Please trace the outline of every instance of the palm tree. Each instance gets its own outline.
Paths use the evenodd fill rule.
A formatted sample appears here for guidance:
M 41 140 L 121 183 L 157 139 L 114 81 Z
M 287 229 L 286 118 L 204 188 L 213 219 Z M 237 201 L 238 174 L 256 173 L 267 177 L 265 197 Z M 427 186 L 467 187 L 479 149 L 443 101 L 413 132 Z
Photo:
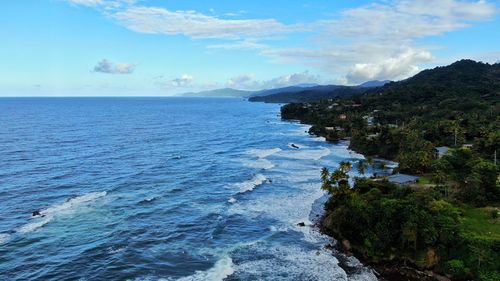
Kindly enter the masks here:
M 345 173 L 348 173 L 352 168 L 352 164 L 348 161 L 344 161 L 340 162 L 340 170 Z
M 347 177 L 346 173 L 340 169 L 338 169 L 331 173 L 330 178 L 331 183 L 336 185 L 337 184 L 343 179 Z
M 330 174 L 327 168 L 325 166 L 321 171 L 321 177 L 322 183 L 321 187 L 322 189 L 328 191 L 330 194 L 332 191 L 332 185 L 330 179 Z
M 370 156 L 369 155 L 366 159 L 367 164 L 371 166 L 375 165 L 374 164 L 374 158 Z
M 357 164 L 357 169 L 359 173 L 359 174 L 364 175 L 368 166 L 365 160 L 359 160 Z
M 330 175 L 329 170 L 325 167 L 323 167 L 321 171 L 321 178 L 322 182 L 324 182 L 328 181 Z
M 378 163 L 378 168 L 382 170 L 385 170 L 386 168 L 387 167 L 385 162 L 381 161 Z

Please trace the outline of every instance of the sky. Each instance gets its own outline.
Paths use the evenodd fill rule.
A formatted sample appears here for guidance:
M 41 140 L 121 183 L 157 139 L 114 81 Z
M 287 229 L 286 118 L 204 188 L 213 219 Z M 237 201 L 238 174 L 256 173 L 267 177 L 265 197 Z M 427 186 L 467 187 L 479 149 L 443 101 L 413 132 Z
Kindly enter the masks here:
M 466 58 L 491 63 L 500 62 L 500 0 L 412 0 L 335 1 L 331 0 L 260 0 L 244 1 L 222 0 L 20 0 L 1 1 L 0 17 L 0 96 L 168 96 L 187 92 L 229 87 L 246 90 L 268 89 L 306 83 L 354 85 L 371 80 L 402 80 L 424 69 L 444 65 Z

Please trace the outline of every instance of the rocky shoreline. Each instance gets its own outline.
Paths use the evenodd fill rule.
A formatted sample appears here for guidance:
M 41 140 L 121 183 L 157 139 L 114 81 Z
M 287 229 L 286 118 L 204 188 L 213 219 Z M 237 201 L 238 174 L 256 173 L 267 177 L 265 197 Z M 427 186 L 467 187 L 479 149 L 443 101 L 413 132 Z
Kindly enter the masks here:
M 335 257 L 338 259 L 340 267 L 349 274 L 355 273 L 361 267 L 357 264 L 353 265 L 352 260 L 348 257 L 354 257 L 364 265 L 372 269 L 379 280 L 386 281 L 451 281 L 448 277 L 439 274 L 430 270 L 421 269 L 410 264 L 395 261 L 393 262 L 374 262 L 365 257 L 351 246 L 348 240 L 337 240 L 336 235 L 328 232 L 323 225 L 325 218 L 324 214 L 316 219 L 315 227 L 322 233 L 333 238 L 334 240 L 332 244 L 325 245 L 326 249 L 331 250 Z
M 315 223 L 315 227 L 322 233 L 333 238 L 335 242 L 324 247 L 331 250 L 339 261 L 339 266 L 344 269 L 347 273 L 352 273 L 359 270 L 359 266 L 353 266 L 348 257 L 354 257 L 359 260 L 365 265 L 373 269 L 376 275 L 380 280 L 391 281 L 451 281 L 448 277 L 439 274 L 431 270 L 419 268 L 411 263 L 397 261 L 373 262 L 367 257 L 363 256 L 360 251 L 356 251 L 355 247 L 351 246 L 348 240 L 341 241 L 337 239 L 335 234 L 328 232 L 324 226 L 324 222 L 326 218 L 326 213 L 316 210 L 311 213 L 312 218 Z M 323 207 L 328 199 L 326 196 L 318 200 Z M 325 136 L 315 135 L 317 137 L 324 137 L 326 142 L 332 143 L 332 141 L 327 139 Z

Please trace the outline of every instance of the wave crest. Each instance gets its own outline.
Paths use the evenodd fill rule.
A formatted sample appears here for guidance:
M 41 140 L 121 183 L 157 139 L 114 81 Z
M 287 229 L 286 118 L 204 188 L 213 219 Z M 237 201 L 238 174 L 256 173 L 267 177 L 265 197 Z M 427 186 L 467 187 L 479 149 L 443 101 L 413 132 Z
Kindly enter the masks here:
M 261 159 L 272 155 L 282 151 L 282 149 L 278 148 L 273 148 L 271 149 L 252 149 L 247 152 L 249 154 Z
M 76 207 L 92 202 L 99 198 L 106 196 L 108 192 L 102 191 L 104 192 L 95 192 L 72 198 L 61 204 L 57 204 L 50 207 L 44 210 L 40 210 L 41 217 L 34 218 L 34 221 L 23 226 L 17 230 L 21 233 L 28 233 L 33 231 L 45 225 L 54 219 L 58 215 L 70 212 Z
M 10 235 L 8 234 L 0 234 L 0 245 L 7 243 L 10 239 Z
M 251 191 L 255 189 L 256 187 L 261 185 L 267 181 L 267 179 L 264 175 L 260 174 L 256 174 L 253 178 L 247 181 L 240 183 L 236 184 L 237 187 L 239 187 L 240 193 L 243 193 Z
M 216 262 L 214 266 L 206 271 L 198 271 L 193 275 L 178 279 L 178 281 L 221 281 L 230 276 L 234 273 L 233 262 L 229 256 L 225 256 Z

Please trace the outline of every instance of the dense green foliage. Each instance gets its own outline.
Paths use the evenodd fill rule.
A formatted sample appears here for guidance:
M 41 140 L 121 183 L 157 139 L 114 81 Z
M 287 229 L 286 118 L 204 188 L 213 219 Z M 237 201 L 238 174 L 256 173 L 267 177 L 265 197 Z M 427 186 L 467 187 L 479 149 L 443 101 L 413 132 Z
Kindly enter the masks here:
M 347 239 L 356 253 L 375 263 L 395 261 L 411 264 L 422 269 L 430 269 L 447 274 L 455 280 L 491 280 L 500 273 L 500 232 L 490 236 L 475 230 L 474 224 L 480 223 L 484 229 L 489 224 L 488 232 L 499 231 L 496 219 L 484 216 L 484 212 L 477 209 L 467 209 L 452 201 L 436 187 L 430 188 L 398 186 L 381 179 L 376 180 L 361 178 L 356 179 L 353 188 L 349 186 L 348 176 L 349 164 L 341 163 L 340 168 L 331 173 L 325 168 L 321 174 L 323 183 L 322 188 L 332 195 L 326 205 L 326 218 L 323 223 L 325 231 L 341 239 Z
M 309 133 L 325 137 L 329 141 L 349 139 L 351 148 L 368 156 L 377 156 L 398 161 L 399 165 L 395 172 L 404 172 L 424 176 L 419 184 L 400 186 L 390 183 L 385 178 L 365 179 L 356 179 L 353 188 L 349 184 L 348 172 L 352 167 L 347 163 L 341 163 L 340 168 L 330 174 L 326 168 L 322 172 L 323 188 L 332 195 L 326 206 L 325 230 L 340 239 L 348 240 L 353 250 L 371 262 L 397 261 L 412 264 L 420 268 L 428 268 L 446 274 L 456 280 L 500 280 L 500 226 L 499 215 L 500 197 L 499 168 L 495 161 L 500 145 L 500 64 L 489 65 L 464 59 L 449 66 L 425 71 L 407 80 L 389 84 L 348 98 L 324 100 L 316 103 L 289 104 L 283 107 L 281 112 L 284 119 L 297 119 L 312 126 Z M 367 161 L 358 163 L 357 168 L 361 175 L 366 171 Z M 436 148 L 446 146 L 440 155 Z
M 401 171 L 413 173 L 425 173 L 431 170 L 432 161 L 435 155 L 434 148 L 440 146 L 459 147 L 470 143 L 477 156 L 492 161 L 500 146 L 500 64 L 491 65 L 464 60 L 448 66 L 424 71 L 407 80 L 388 84 L 383 87 L 372 89 L 365 93 L 344 99 L 324 100 L 316 103 L 288 104 L 282 108 L 282 118 L 287 119 L 297 119 L 305 123 L 312 124 L 311 133 L 324 136 L 331 142 L 346 138 L 351 138 L 351 148 L 363 154 L 376 156 L 399 161 Z
M 316 103 L 302 103 L 288 104 L 282 108 L 282 118 L 287 119 L 299 119 L 304 123 L 313 124 L 310 133 L 326 137 L 330 142 L 350 138 L 350 148 L 366 155 L 382 157 L 400 162 L 399 170 L 406 173 L 421 174 L 432 172 L 436 153 L 435 148 L 441 146 L 459 148 L 465 145 L 472 150 L 472 156 L 467 163 L 477 165 L 476 170 L 492 162 L 500 146 L 500 64 L 491 65 L 465 60 L 448 66 L 425 71 L 407 80 L 389 84 L 349 98 L 324 100 Z M 485 201 L 477 197 L 474 201 Z M 476 176 L 473 182 L 478 183 Z

